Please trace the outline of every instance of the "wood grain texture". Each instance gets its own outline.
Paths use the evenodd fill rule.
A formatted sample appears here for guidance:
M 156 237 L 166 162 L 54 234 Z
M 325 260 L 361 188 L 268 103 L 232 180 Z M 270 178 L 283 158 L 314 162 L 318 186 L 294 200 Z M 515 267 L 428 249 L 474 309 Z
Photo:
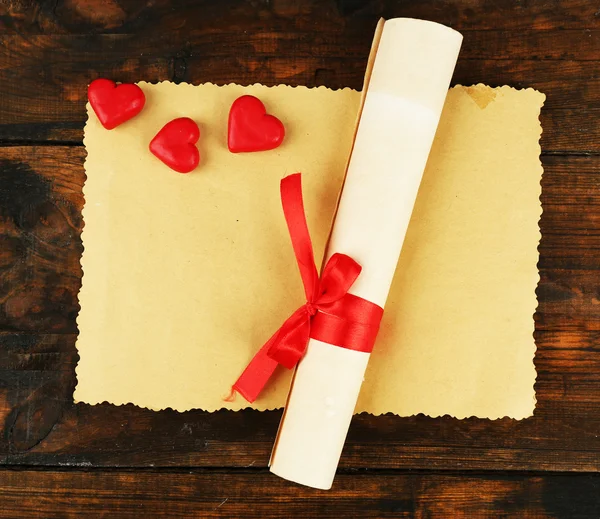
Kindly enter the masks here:
M 590 0 L 219 0 L 5 0 L 0 3 L 0 461 L 0 517 L 316 517 L 507 518 L 598 519 L 600 511 L 600 124 L 600 3 Z M 153 412 L 133 406 L 73 405 L 77 296 L 81 281 L 80 259 L 85 150 L 81 147 L 87 83 L 103 75 L 119 81 L 234 82 L 360 88 L 374 27 L 379 17 L 410 16 L 438 21 L 464 32 L 465 40 L 453 82 L 538 88 L 548 96 L 542 114 L 543 181 L 538 300 L 535 331 L 538 405 L 533 418 L 521 421 L 358 415 L 353 420 L 333 491 L 321 492 L 295 486 L 265 473 L 281 412 Z
M 3 354 L 0 358 L 0 372 L 5 385 L 0 410 L 4 433 L 0 446 L 3 465 L 17 465 L 123 468 L 180 467 L 266 467 L 280 416 L 279 411 L 261 413 L 254 411 L 206 413 L 198 410 L 180 413 L 169 410 L 154 412 L 128 405 L 73 405 L 74 369 L 77 357 L 74 345 L 75 336 L 67 334 L 48 335 L 5 333 L 0 336 Z M 354 417 L 341 462 L 341 468 L 507 470 L 600 472 L 600 441 L 598 437 L 598 372 L 597 332 L 567 330 L 537 333 L 541 349 L 536 360 L 538 372 L 537 390 L 538 404 L 534 417 L 523 421 L 440 418 L 359 415 Z
M 0 200 L 6 201 L 0 221 L 4 243 L 0 276 L 0 329 L 14 331 L 0 335 L 2 357 L 0 367 L 7 389 L 0 419 L 4 419 L 6 464 L 124 467 L 266 467 L 280 412 L 152 412 L 134 407 L 72 405 L 72 391 L 75 385 L 77 293 L 81 282 L 79 263 L 84 149 L 76 147 L 0 147 Z M 359 415 L 353 421 L 341 466 L 367 468 L 467 468 L 472 469 L 600 471 L 600 354 L 600 293 L 597 282 L 600 259 L 600 185 L 597 179 L 600 157 L 566 157 L 544 156 L 540 258 L 539 308 L 536 314 L 537 409 L 533 418 L 522 421 L 410 417 Z
M 365 65 L 375 25 L 379 16 L 418 16 L 427 9 L 429 18 L 467 31 L 453 83 L 470 84 L 481 82 L 494 86 L 510 84 L 518 88 L 532 87 L 549 94 L 542 118 L 546 131 L 542 143 L 545 151 L 557 152 L 600 153 L 600 129 L 593 122 L 600 110 L 600 17 L 587 1 L 558 2 L 528 2 L 527 10 L 516 4 L 510 17 L 512 2 L 435 2 L 435 10 L 432 2 L 208 2 L 178 2 L 176 10 L 164 1 L 148 5 L 112 0 L 99 7 L 93 2 L 43 2 L 33 9 L 24 2 L 8 2 L 3 19 L 6 31 L 0 38 L 0 83 L 6 86 L 0 100 L 0 143 L 49 141 L 80 143 L 85 116 L 86 85 L 96 77 L 109 77 L 121 81 L 184 81 L 192 83 L 261 82 L 268 85 L 283 83 L 296 85 L 361 88 Z M 521 19 L 546 24 L 543 31 L 511 24 Z M 559 30 L 549 30 L 562 8 L 569 12 Z M 489 25 L 501 17 L 503 24 Z
M 86 150 L 76 147 L 0 147 L 0 236 L 3 246 L 0 251 L 0 330 L 74 333 L 81 274 L 79 262 L 82 247 L 79 235 L 83 224 L 81 217 L 83 198 L 81 191 L 85 176 L 83 165 Z M 596 326 L 600 315 L 600 307 L 594 303 L 600 296 L 597 292 L 597 271 L 600 261 L 600 185 L 598 181 L 600 157 L 571 157 L 549 155 L 543 157 L 542 201 L 544 212 L 541 219 L 540 266 L 542 277 L 538 295 L 549 294 L 564 306 L 566 300 L 579 301 L 578 310 L 586 309 L 580 320 L 580 326 Z M 547 319 L 544 305 L 555 303 L 540 297 L 538 328 Z M 557 312 L 548 326 L 551 330 L 566 319 L 564 314 Z M 547 288 L 545 278 L 551 287 L 567 286 L 572 291 L 565 295 L 557 288 Z
M 355 27 L 365 19 L 401 17 L 423 18 L 450 25 L 461 31 L 476 29 L 494 30 L 500 28 L 511 30 L 526 30 L 599 29 L 600 25 L 597 4 L 588 0 L 534 0 L 522 1 L 500 0 L 468 0 L 461 2 L 450 0 L 421 0 L 415 3 L 393 0 L 310 0 L 306 1 L 286 0 L 221 0 L 217 2 L 190 0 L 177 0 L 176 9 L 170 0 L 156 0 L 150 3 L 142 0 L 68 0 L 61 2 L 50 0 L 8 0 L 2 4 L 1 19 L 7 32 L 17 33 L 28 32 L 32 34 L 54 32 L 61 33 L 92 32 L 99 33 L 114 32 L 179 31 L 187 20 L 196 28 L 209 32 L 218 33 L 227 28 L 247 30 L 263 28 L 285 32 L 293 30 L 318 33 L 320 28 L 334 28 Z
M 592 519 L 600 516 L 600 477 L 590 475 L 573 477 L 558 476 L 480 475 L 465 477 L 435 474 L 368 474 L 338 475 L 331 491 L 320 491 L 289 484 L 262 471 L 222 472 L 107 472 L 5 472 L 0 472 L 0 518 L 14 519 L 104 517 L 115 519 L 137 517 L 191 518 L 234 517 L 271 519 L 285 518 L 336 518 L 343 517 L 424 519 L 434 517 L 458 519 L 492 519 L 518 517 L 536 519 Z
M 78 311 L 77 296 L 81 277 L 80 258 L 82 247 L 79 236 L 82 226 L 81 209 L 83 205 L 82 185 L 85 177 L 83 169 L 84 150 L 80 148 L 38 148 L 3 148 L 0 153 L 0 327 L 4 329 L 26 330 L 33 323 L 47 331 L 76 331 L 74 320 Z M 23 153 L 30 157 L 24 161 Z

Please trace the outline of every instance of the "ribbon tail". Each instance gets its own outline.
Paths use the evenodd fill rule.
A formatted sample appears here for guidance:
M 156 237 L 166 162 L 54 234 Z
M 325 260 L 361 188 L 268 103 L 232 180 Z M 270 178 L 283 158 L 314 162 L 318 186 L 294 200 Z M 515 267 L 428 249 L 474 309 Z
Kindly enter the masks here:
M 242 395 L 248 402 L 253 403 L 257 398 L 272 375 L 278 365 L 277 361 L 268 356 L 268 351 L 271 346 L 271 339 L 258 351 L 238 379 L 233 386 L 233 390 Z
M 291 370 L 302 357 L 309 339 L 310 329 L 310 318 L 304 305 L 291 315 L 277 331 L 254 356 L 232 388 L 244 397 L 250 403 L 254 402 L 274 372 L 277 365 L 281 364 Z
M 299 173 L 285 177 L 281 182 L 280 189 L 283 210 L 305 291 L 307 303 L 292 314 L 275 334 L 257 353 L 233 386 L 233 390 L 237 391 L 249 402 L 254 402 L 279 364 L 291 369 L 296 366 L 305 353 L 310 336 L 311 317 L 315 315 L 319 307 L 317 303 L 329 304 L 343 297 L 360 272 L 360 267 L 354 260 L 343 254 L 334 254 L 323 272 L 325 280 L 322 286 L 314 259 L 314 255 L 303 204 L 301 177 Z

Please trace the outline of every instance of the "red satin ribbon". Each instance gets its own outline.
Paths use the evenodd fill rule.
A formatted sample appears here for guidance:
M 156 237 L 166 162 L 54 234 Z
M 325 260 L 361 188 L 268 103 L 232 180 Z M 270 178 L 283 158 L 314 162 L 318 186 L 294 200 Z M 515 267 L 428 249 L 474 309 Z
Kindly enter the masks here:
M 307 302 L 292 314 L 281 327 L 256 354 L 232 388 L 250 402 L 255 401 L 279 363 L 289 369 L 293 368 L 305 354 L 310 338 L 348 349 L 366 352 L 372 351 L 383 312 L 382 307 L 347 292 L 361 272 L 361 266 L 346 254 L 335 253 L 327 262 L 320 278 L 315 264 L 313 250 L 306 221 L 302 196 L 301 176 L 298 172 L 283 179 L 280 186 L 283 209 L 304 287 Z

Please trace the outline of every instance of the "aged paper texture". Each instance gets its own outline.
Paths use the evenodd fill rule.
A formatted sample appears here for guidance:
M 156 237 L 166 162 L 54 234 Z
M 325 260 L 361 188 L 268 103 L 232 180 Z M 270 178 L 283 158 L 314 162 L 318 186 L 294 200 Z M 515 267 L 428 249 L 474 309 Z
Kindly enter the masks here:
M 152 409 L 239 409 L 250 406 L 240 397 L 228 403 L 229 388 L 256 351 L 303 301 L 303 292 L 279 201 L 279 179 L 291 173 L 302 171 L 306 211 L 317 259 L 323 255 L 352 140 L 360 93 L 347 89 L 333 91 L 325 88 L 165 84 L 140 84 L 148 100 L 142 114 L 112 131 L 104 130 L 91 112 L 85 131 L 87 181 L 85 185 L 83 279 L 80 300 L 76 402 L 134 404 Z M 450 89 L 407 235 L 380 333 L 363 386 L 356 412 L 467 416 L 524 418 L 534 409 L 533 321 L 536 299 L 540 204 L 539 113 L 545 97 L 536 91 L 479 86 Z M 241 94 L 254 94 L 286 125 L 286 137 L 280 148 L 265 152 L 232 155 L 226 147 L 228 107 Z M 200 167 L 186 176 L 173 172 L 147 151 L 149 141 L 167 121 L 187 115 L 200 124 Z M 252 407 L 262 410 L 280 407 L 285 403 L 291 373 L 282 368 Z

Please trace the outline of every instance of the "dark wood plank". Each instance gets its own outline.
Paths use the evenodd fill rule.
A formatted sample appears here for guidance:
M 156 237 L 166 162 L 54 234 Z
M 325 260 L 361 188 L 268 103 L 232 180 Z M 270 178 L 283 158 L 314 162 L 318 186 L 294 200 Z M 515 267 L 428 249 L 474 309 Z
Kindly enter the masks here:
M 72 392 L 76 383 L 74 369 L 77 359 L 74 333 L 53 335 L 1 333 L 0 382 L 0 423 L 4 433 L 0 445 L 1 463 L 7 465 L 134 467 L 266 467 L 280 416 L 279 411 L 261 413 L 254 411 L 206 413 L 198 410 L 181 413 L 170 411 L 154 412 L 131 405 L 124 406 L 72 404 Z M 535 361 L 538 372 L 536 387 L 538 403 L 534 417 L 523 421 L 441 418 L 358 415 L 354 417 L 340 467 L 345 468 L 415 468 L 426 469 L 600 471 L 599 405 L 600 357 L 598 353 L 599 325 L 597 320 L 589 331 L 571 323 L 550 331 L 535 332 L 539 350 Z
M 526 2 L 474 0 L 459 2 L 451 0 L 421 0 L 417 2 L 399 2 L 395 0 L 312 0 L 301 2 L 294 0 L 254 1 L 222 0 L 215 2 L 200 2 L 193 0 L 179 0 L 175 9 L 169 0 L 148 2 L 137 0 L 73 0 L 65 2 L 22 0 L 7 0 L 0 5 L 0 18 L 5 30 L 15 33 L 82 32 L 141 32 L 180 30 L 183 24 L 206 31 L 219 32 L 225 18 L 231 27 L 253 31 L 260 27 L 269 26 L 278 31 L 314 31 L 316 27 L 343 29 L 345 25 L 360 24 L 379 17 L 411 17 L 428 19 L 453 26 L 460 30 L 505 28 L 521 30 L 534 29 L 596 29 L 600 27 L 597 3 L 587 0 L 564 0 L 558 1 L 530 0 Z
M 79 235 L 82 226 L 81 211 L 83 200 L 81 191 L 85 176 L 83 168 L 85 149 L 64 147 L 5 147 L 0 150 L 0 276 L 0 329 L 8 330 L 71 333 L 76 331 L 74 319 L 78 310 L 77 299 L 81 274 L 79 262 L 82 247 Z M 600 311 L 593 303 L 597 282 L 597 270 L 600 263 L 600 186 L 597 180 L 600 163 L 600 157 L 573 157 L 545 156 L 542 200 L 544 211 L 540 224 L 543 237 L 540 245 L 542 277 L 541 294 L 548 292 L 547 284 L 563 286 L 570 293 L 568 300 L 581 301 L 580 309 L 587 308 L 587 319 Z M 564 303 L 566 296 L 561 294 L 559 302 Z M 551 298 L 542 304 L 552 303 Z
M 366 474 L 338 475 L 331 491 L 321 491 L 293 485 L 265 472 L 195 472 L 191 473 L 121 472 L 5 472 L 0 472 L 0 517 L 12 519 L 106 517 L 113 519 L 137 517 L 189 518 L 193 517 L 298 518 L 380 518 L 389 517 L 417 519 L 432 518 L 455 518 L 476 519 L 506 517 L 546 519 L 597 519 L 600 515 L 600 477 L 591 475 L 569 476 L 552 475 L 536 476 L 515 475 L 511 476 L 485 475 L 463 477 L 435 474 Z
M 52 48 L 69 49 L 77 53 L 71 57 L 77 62 L 81 61 L 81 54 L 87 52 L 88 56 L 103 50 L 104 56 L 96 56 L 97 61 L 110 61 L 124 56 L 124 50 L 129 49 L 132 57 L 140 53 L 156 56 L 162 54 L 166 56 L 186 49 L 200 56 L 227 57 L 242 55 L 255 58 L 284 57 L 322 57 L 367 59 L 377 18 L 373 17 L 368 23 L 342 27 L 327 27 L 303 33 L 291 27 L 283 32 L 273 31 L 263 25 L 256 31 L 241 32 L 229 27 L 221 27 L 218 32 L 196 30 L 190 27 L 184 32 L 177 32 L 170 34 L 53 34 L 3 34 L 1 40 L 6 51 L 17 57 L 25 58 L 25 51 L 43 52 Z M 547 31 L 531 30 L 513 31 L 505 29 L 493 30 L 464 30 L 464 39 L 460 54 L 460 59 L 517 60 L 600 61 L 600 29 L 557 30 Z M 153 44 L 161 44 L 161 49 L 152 48 Z
M 0 80 L 5 88 L 0 100 L 0 143 L 54 141 L 70 143 L 81 142 L 85 113 L 86 86 L 95 77 L 103 76 L 122 81 L 161 80 L 226 83 L 230 82 L 298 85 L 360 88 L 372 35 L 377 16 L 364 16 L 359 21 L 338 14 L 338 23 L 317 25 L 319 30 L 301 31 L 290 16 L 289 26 L 280 26 L 281 18 L 273 16 L 248 22 L 247 30 L 240 30 L 234 23 L 224 30 L 196 29 L 188 24 L 182 30 L 121 34 L 14 34 L 0 36 Z M 510 84 L 518 88 L 533 87 L 549 94 L 541 119 L 545 129 L 542 144 L 545 151 L 553 152 L 600 153 L 600 128 L 595 122 L 600 112 L 600 30 L 511 31 L 499 30 L 466 32 L 464 46 L 453 81 L 462 84 L 485 83 L 493 86 Z M 183 8 L 177 16 L 187 14 Z M 574 88 L 584 83 L 586 88 Z
M 81 210 L 83 203 L 82 186 L 85 177 L 83 167 L 84 150 L 80 148 L 4 148 L 0 157 L 0 328 L 25 329 L 35 322 L 44 329 L 71 332 L 76 330 L 74 321 L 78 308 L 76 296 L 80 285 L 81 271 L 79 261 L 82 249 L 79 236 L 82 225 Z M 23 152 L 29 157 L 26 161 Z
M 549 110 L 544 106 L 540 118 L 543 129 L 541 144 L 543 151 L 547 153 L 560 154 L 600 154 L 600 126 L 598 122 L 600 118 L 600 109 L 594 109 L 583 107 L 567 109 L 559 109 Z M 0 135 L 2 131 L 0 126 Z
M 152 412 L 132 406 L 72 405 L 72 391 L 75 385 L 75 318 L 80 277 L 79 263 L 84 149 L 63 147 L 13 147 L 0 149 L 0 242 L 0 328 L 9 331 L 0 335 L 0 422 L 4 431 L 0 452 L 6 465 L 61 465 L 119 467 L 266 467 L 280 412 Z M 600 471 L 600 354 L 600 294 L 598 290 L 598 267 L 600 263 L 600 185 L 597 181 L 600 157 L 545 157 L 542 199 L 544 210 L 541 220 L 539 307 L 536 316 L 538 406 L 534 417 L 523 421 L 409 417 L 359 415 L 353 421 L 341 467 L 539 470 Z
M 551 30 L 509 30 L 505 28 L 499 30 L 470 30 L 464 31 L 464 39 L 460 54 L 460 59 L 514 60 L 518 59 L 537 60 L 549 60 L 596 61 L 600 59 L 600 31 L 595 29 Z

